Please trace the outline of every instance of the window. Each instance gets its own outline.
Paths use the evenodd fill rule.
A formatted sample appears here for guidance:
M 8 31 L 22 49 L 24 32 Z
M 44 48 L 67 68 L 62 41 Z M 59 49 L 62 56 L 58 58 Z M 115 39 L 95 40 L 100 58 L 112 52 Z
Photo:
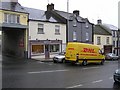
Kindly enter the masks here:
M 86 32 L 86 41 L 90 40 L 89 39 L 89 33 Z
M 89 28 L 89 25 L 88 27 L 89 23 L 87 21 L 85 24 L 86 29 L 87 28 Z
M 50 45 L 50 52 L 59 52 L 60 50 L 60 45 L 58 44 L 52 44 L 54 45 Z
M 4 17 L 4 22 L 7 23 L 8 21 L 8 16 L 5 12 Z
M 7 23 L 18 23 L 19 25 L 20 21 L 20 15 L 12 14 L 4 13 L 4 22 Z
M 77 35 L 76 31 L 73 31 L 73 41 L 77 41 Z
M 73 27 L 76 27 L 77 26 L 77 22 L 76 18 L 77 18 L 76 14 L 73 14 L 73 19 L 72 17 L 73 23 Z
M 112 31 L 113 37 L 115 37 L 115 31 Z
M 101 45 L 101 37 L 97 37 L 97 45 Z
M 59 25 L 55 25 L 55 33 L 56 35 L 60 35 L 60 26 Z
M 17 15 L 17 21 L 16 19 L 17 23 L 20 23 L 20 17 L 21 16 Z
M 76 27 L 77 26 L 77 22 L 75 18 L 73 21 L 73 26 Z
M 113 45 L 115 48 L 115 41 L 113 41 Z
M 44 34 L 44 25 L 42 24 L 38 24 L 38 34 Z
M 109 37 L 107 37 L 106 41 L 106 45 L 107 44 L 111 43 L 109 42 L 109 40 L 110 42 Z
M 32 54 L 35 54 L 44 53 L 44 46 L 42 45 L 32 45 Z

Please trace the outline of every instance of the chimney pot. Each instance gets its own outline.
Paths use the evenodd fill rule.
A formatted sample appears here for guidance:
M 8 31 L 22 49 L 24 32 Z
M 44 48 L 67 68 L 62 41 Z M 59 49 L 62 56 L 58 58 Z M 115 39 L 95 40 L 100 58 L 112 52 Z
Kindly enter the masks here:
M 100 19 L 98 19 L 97 22 L 97 24 L 102 24 L 102 20 Z
M 54 4 L 52 3 L 50 4 L 48 4 L 47 7 L 47 11 L 51 11 L 54 10 Z
M 79 10 L 74 10 L 73 13 L 74 14 L 77 16 L 79 16 Z

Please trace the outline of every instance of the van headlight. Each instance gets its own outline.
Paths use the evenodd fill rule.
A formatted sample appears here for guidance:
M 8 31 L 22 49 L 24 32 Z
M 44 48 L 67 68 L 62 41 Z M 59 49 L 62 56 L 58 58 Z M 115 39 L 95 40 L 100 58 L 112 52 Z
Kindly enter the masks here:
M 116 75 L 119 71 L 118 68 L 115 72 Z

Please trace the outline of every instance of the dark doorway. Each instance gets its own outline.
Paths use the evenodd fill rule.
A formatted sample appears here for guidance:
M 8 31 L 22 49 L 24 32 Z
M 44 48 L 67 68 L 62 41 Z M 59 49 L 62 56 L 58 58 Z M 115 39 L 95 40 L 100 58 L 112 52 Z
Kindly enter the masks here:
M 105 55 L 107 53 L 112 53 L 112 45 L 104 45 L 104 51 Z
M 2 35 L 2 51 L 3 55 L 7 55 L 17 57 L 24 57 L 24 29 L 20 29 L 10 28 L 3 28 Z
M 45 47 L 45 57 L 46 59 L 50 58 L 49 45 L 50 44 L 46 44 Z

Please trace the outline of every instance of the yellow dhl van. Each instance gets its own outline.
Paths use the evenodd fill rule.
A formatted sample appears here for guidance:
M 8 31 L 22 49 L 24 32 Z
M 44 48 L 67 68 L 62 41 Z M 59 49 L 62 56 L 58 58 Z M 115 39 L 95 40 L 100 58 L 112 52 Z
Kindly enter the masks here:
M 66 49 L 65 60 L 65 62 L 76 63 L 76 62 L 81 64 L 86 65 L 89 63 L 99 63 L 103 65 L 105 60 L 105 57 L 102 52 L 100 48 L 96 45 L 82 43 L 76 42 L 68 42 Z

